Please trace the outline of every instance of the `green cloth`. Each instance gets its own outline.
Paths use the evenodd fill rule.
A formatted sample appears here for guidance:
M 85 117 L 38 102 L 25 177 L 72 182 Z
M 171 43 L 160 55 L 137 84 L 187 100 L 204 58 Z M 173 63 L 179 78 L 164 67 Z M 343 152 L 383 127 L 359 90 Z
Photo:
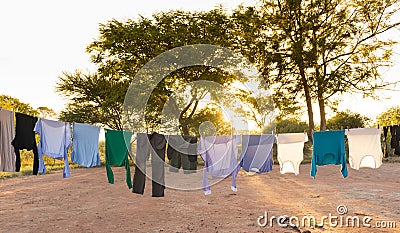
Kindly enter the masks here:
M 106 162 L 106 169 L 108 181 L 109 183 L 114 184 L 114 175 L 111 169 L 110 165 L 121 166 L 125 166 L 126 172 L 126 182 L 129 188 L 132 188 L 132 183 L 131 178 L 130 167 L 128 158 L 128 154 L 129 150 L 128 149 L 130 144 L 130 140 L 133 134 L 132 132 L 121 131 L 115 130 L 105 129 L 105 140 Z

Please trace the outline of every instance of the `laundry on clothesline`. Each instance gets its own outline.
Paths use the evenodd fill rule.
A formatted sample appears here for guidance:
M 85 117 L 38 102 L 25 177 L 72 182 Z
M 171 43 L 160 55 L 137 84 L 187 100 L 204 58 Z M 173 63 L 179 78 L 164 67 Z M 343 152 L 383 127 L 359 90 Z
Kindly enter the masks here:
M 146 162 L 151 158 L 152 197 L 163 197 L 165 188 L 165 171 L 176 173 L 182 169 L 184 174 L 197 173 L 197 165 L 198 154 L 204 162 L 202 181 L 202 188 L 206 195 L 211 194 L 210 179 L 223 179 L 232 176 L 231 190 L 237 191 L 236 182 L 239 170 L 243 168 L 247 173 L 259 174 L 271 171 L 273 167 L 273 144 L 277 143 L 277 157 L 281 174 L 290 173 L 299 174 L 299 167 L 303 160 L 304 143 L 308 141 L 307 133 L 297 133 L 246 135 L 207 136 L 203 137 L 174 135 L 164 135 L 155 132 L 151 134 L 137 133 L 136 155 L 131 157 L 131 139 L 134 133 L 119 130 L 105 129 L 105 164 L 108 183 L 114 183 L 114 176 L 111 166 L 125 166 L 127 187 L 132 188 L 133 193 L 144 194 L 146 175 Z M 68 150 L 72 145 L 71 162 L 87 167 L 100 166 L 99 145 L 100 127 L 82 123 L 72 123 L 72 129 L 70 123 L 38 118 L 20 113 L 15 113 L 15 130 L 14 126 L 14 112 L 0 108 L 0 171 L 11 172 L 20 171 L 21 164 L 20 149 L 33 150 L 34 157 L 33 164 L 33 174 L 46 173 L 43 155 L 64 161 L 63 178 L 71 177 L 68 156 Z M 388 152 L 386 145 L 387 138 L 390 133 L 390 147 L 394 149 L 395 154 L 400 154 L 400 126 L 394 125 L 368 129 L 363 128 L 317 132 L 313 132 L 313 148 L 310 175 L 315 178 L 317 171 L 317 167 L 330 164 L 341 165 L 340 171 L 343 177 L 348 177 L 345 147 L 345 136 L 347 136 L 349 151 L 348 156 L 350 168 L 357 170 L 361 168 L 379 168 L 382 164 L 382 159 Z M 134 158 L 136 169 L 132 180 L 130 170 L 129 157 Z M 36 144 L 35 132 L 40 136 L 40 142 Z M 382 131 L 384 145 L 382 153 L 381 139 Z M 169 160 L 166 167 L 166 156 Z M 241 153 L 237 155 L 240 147 Z
M 348 175 L 346 162 L 345 143 L 345 135 L 344 130 L 331 130 L 333 131 L 313 132 L 313 146 L 312 159 L 311 176 L 315 178 L 317 171 L 317 166 L 322 166 L 330 164 L 341 165 L 341 173 L 345 179 Z
M 14 113 L 15 112 L 0 108 L 0 172 L 16 172 L 16 156 L 12 145 L 12 141 L 15 135 L 14 126 Z
M 151 153 L 152 158 L 151 162 L 152 170 L 152 174 L 151 178 L 152 182 L 152 197 L 163 197 L 165 188 L 165 173 L 164 168 L 165 158 L 166 140 L 164 135 L 156 133 L 150 134 L 138 133 L 137 136 L 136 159 L 135 168 L 135 172 L 133 180 L 133 186 L 132 193 L 143 194 L 144 192 L 146 176 L 146 162 Z
M 358 128 L 356 129 L 350 129 L 346 130 L 346 135 L 348 139 L 349 153 L 349 163 L 351 168 L 358 170 L 363 167 L 375 168 L 379 168 L 382 164 L 382 160 L 383 156 L 381 144 L 381 135 L 382 131 L 381 128 Z
M 100 166 L 100 158 L 98 149 L 99 141 L 100 127 L 90 125 L 81 123 L 73 123 L 73 149 L 71 153 L 71 161 L 80 165 L 87 167 Z
M 240 167 L 239 166 L 237 158 L 238 153 L 237 144 L 237 140 L 240 138 L 236 136 L 206 136 L 200 138 L 200 142 L 198 146 L 198 152 L 202 158 L 204 162 L 202 187 L 205 194 L 207 195 L 211 194 L 210 181 L 209 183 L 208 174 L 212 175 L 212 179 L 223 179 L 229 176 L 232 176 L 232 182 L 231 187 L 232 191 L 237 191 L 236 182 L 237 175 Z
M 40 140 L 38 145 L 39 167 L 39 173 L 46 173 L 46 169 L 43 158 L 43 155 L 56 159 L 60 160 L 64 160 L 63 177 L 66 178 L 70 177 L 70 170 L 68 158 L 68 150 L 72 143 L 72 131 L 71 133 L 70 123 L 50 120 L 39 118 L 35 126 L 34 131 L 40 135 Z
M 121 131 L 117 130 L 105 129 L 105 150 L 106 170 L 108 181 L 109 183 L 114 184 L 114 175 L 110 165 L 125 167 L 126 171 L 126 182 L 129 188 L 132 188 L 130 168 L 128 156 L 129 150 L 128 150 L 133 133 L 131 132 Z
M 272 170 L 273 161 L 272 157 L 273 149 L 273 145 L 275 141 L 275 135 L 261 134 L 263 135 L 242 135 L 242 152 L 240 157 L 240 161 L 239 163 L 241 168 L 242 168 L 247 172 L 254 172 L 258 174 L 264 173 L 268 172 Z
M 277 156 L 280 167 L 280 173 L 282 174 L 289 173 L 293 173 L 298 176 L 300 165 L 303 160 L 304 154 L 303 156 L 304 143 L 308 141 L 307 133 L 287 133 L 283 134 L 277 134 Z
M 21 163 L 20 154 L 20 150 L 24 149 L 28 150 L 32 150 L 34 155 L 33 164 L 33 175 L 38 175 L 39 161 L 38 150 L 35 135 L 34 128 L 39 118 L 20 113 L 15 113 L 16 121 L 16 130 L 15 137 L 12 142 L 15 151 L 16 157 L 16 172 L 20 172 Z

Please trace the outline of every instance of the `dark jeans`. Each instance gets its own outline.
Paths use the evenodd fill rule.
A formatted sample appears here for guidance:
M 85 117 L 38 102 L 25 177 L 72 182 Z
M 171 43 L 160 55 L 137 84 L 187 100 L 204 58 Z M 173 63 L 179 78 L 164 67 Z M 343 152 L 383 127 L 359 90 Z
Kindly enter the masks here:
M 137 136 L 136 161 L 136 166 L 133 181 L 133 193 L 144 194 L 146 175 L 146 162 L 151 152 L 152 178 L 152 197 L 164 197 L 165 181 L 164 167 L 165 159 L 166 140 L 164 135 L 156 133 L 151 134 L 146 134 L 138 133 Z

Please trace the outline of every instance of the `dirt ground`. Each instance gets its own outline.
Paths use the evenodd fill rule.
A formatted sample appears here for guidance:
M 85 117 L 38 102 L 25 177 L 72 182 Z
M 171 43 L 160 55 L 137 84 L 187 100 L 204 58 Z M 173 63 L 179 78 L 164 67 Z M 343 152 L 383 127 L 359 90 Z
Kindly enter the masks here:
M 400 164 L 385 164 L 379 169 L 362 169 L 358 171 L 349 169 L 349 178 L 343 179 L 338 167 L 333 165 L 320 167 L 315 180 L 310 177 L 310 164 L 302 164 L 300 170 L 300 175 L 287 174 L 283 175 L 279 174 L 279 167 L 275 165 L 273 171 L 267 174 L 250 176 L 241 171 L 237 180 L 238 192 L 230 191 L 230 178 L 212 186 L 212 195 L 205 196 L 201 190 L 193 191 L 184 191 L 166 189 L 164 198 L 151 198 L 151 182 L 147 182 L 144 196 L 133 194 L 127 187 L 125 181 L 125 170 L 121 168 L 113 168 L 115 176 L 115 184 L 107 184 L 105 167 L 85 169 L 81 168 L 72 170 L 72 177 L 63 179 L 60 171 L 52 174 L 0 180 L 0 232 L 308 232 L 371 232 L 400 232 Z M 376 221 L 396 221 L 396 228 L 330 227 L 328 223 L 322 227 L 314 227 L 284 228 L 277 225 L 261 227 L 257 222 L 258 217 L 268 211 L 268 217 L 284 215 L 302 217 L 308 215 L 319 217 L 330 214 L 337 215 L 337 205 L 345 205 L 348 210 L 347 216 L 357 216 L 361 219 L 367 215 L 373 219 L 370 223 L 373 227 Z

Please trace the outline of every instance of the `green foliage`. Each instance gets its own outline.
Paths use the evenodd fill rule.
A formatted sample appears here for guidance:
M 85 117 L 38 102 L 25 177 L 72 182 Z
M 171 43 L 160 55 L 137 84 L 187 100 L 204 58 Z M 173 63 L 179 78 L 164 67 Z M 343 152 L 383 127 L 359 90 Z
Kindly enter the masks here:
M 194 44 L 211 44 L 226 47 L 232 47 L 234 39 L 232 31 L 234 27 L 226 14 L 219 10 L 214 10 L 207 12 L 194 12 L 173 11 L 154 14 L 153 19 L 141 18 L 137 20 L 130 20 L 122 21 L 112 20 L 99 26 L 100 36 L 87 47 L 87 52 L 91 54 L 92 62 L 99 66 L 96 74 L 84 74 L 78 71 L 74 73 L 63 73 L 59 80 L 56 90 L 71 99 L 69 106 L 61 113 L 60 120 L 93 123 L 99 123 L 117 129 L 122 129 L 123 120 L 122 115 L 124 98 L 129 86 L 135 75 L 147 62 L 164 52 L 177 47 Z M 218 69 L 206 66 L 193 66 L 174 71 L 157 84 L 147 103 L 145 119 L 129 119 L 140 129 L 144 131 L 155 131 L 160 130 L 161 126 L 163 107 L 173 93 L 181 93 L 181 96 L 175 96 L 175 105 L 171 111 L 175 112 L 182 133 L 198 132 L 191 127 L 197 124 L 197 119 L 204 118 L 203 113 L 208 112 L 210 120 L 218 126 L 224 120 L 216 118 L 223 116 L 211 109 L 207 110 L 198 106 L 201 100 L 207 96 L 213 101 L 221 101 L 228 105 L 230 100 L 222 90 L 210 88 L 206 89 L 189 83 L 201 80 L 211 81 L 228 89 L 232 83 L 240 78 Z M 148 80 L 144 79 L 135 84 L 145 85 Z M 136 109 L 130 109 L 133 115 L 139 115 Z M 132 96 L 132 101 L 139 97 Z
M 115 129 L 122 129 L 122 107 L 126 91 L 129 85 L 129 81 L 125 79 L 118 79 L 111 77 L 104 77 L 97 74 L 84 74 L 78 71 L 71 73 L 64 72 L 62 76 L 60 77 L 56 87 L 56 91 L 61 93 L 65 96 L 69 97 L 71 101 L 66 109 L 61 112 L 59 119 L 64 121 L 77 122 L 82 122 L 94 124 L 97 123 L 110 126 Z
M 395 106 L 391 108 L 377 116 L 377 123 L 382 126 L 396 125 L 400 124 L 400 106 Z
M 38 107 L 37 110 L 39 112 L 39 116 L 42 118 L 51 118 L 56 117 L 56 114 L 53 109 L 51 109 L 47 107 L 41 106 L 43 107 Z
M 4 95 L 0 95 L 0 107 L 5 109 L 15 111 L 13 112 L 18 112 L 23 113 L 29 115 L 35 116 L 39 116 L 39 112 L 30 106 L 29 104 L 21 102 L 19 99 L 11 97 L 11 96 Z
M 343 111 L 339 112 L 333 117 L 327 120 L 327 129 L 335 130 L 343 128 L 361 128 L 365 127 L 369 124 L 370 120 L 368 117 L 363 116 L 359 113 L 351 112 L 348 109 L 347 111 Z
M 274 102 L 283 109 L 287 106 L 291 108 L 296 107 L 297 97 L 301 96 L 306 99 L 310 119 L 312 119 L 312 99 L 317 99 L 320 107 L 321 123 L 321 128 L 325 129 L 325 106 L 333 95 L 348 92 L 357 92 L 367 95 L 371 95 L 375 89 L 386 87 L 391 84 L 381 79 L 379 68 L 391 65 L 390 59 L 395 41 L 382 36 L 400 25 L 394 17 L 399 8 L 399 0 L 388 0 L 383 3 L 379 0 L 362 1 L 354 0 L 312 1 L 264 0 L 259 9 L 252 7 L 239 9 L 233 13 L 234 21 L 241 32 L 237 48 L 253 61 L 257 63 L 267 83 L 273 85 L 275 90 Z
M 288 119 L 282 119 L 277 121 L 276 129 L 277 133 L 296 133 L 303 132 L 308 129 L 308 127 L 307 123 L 294 118 L 290 118 Z

